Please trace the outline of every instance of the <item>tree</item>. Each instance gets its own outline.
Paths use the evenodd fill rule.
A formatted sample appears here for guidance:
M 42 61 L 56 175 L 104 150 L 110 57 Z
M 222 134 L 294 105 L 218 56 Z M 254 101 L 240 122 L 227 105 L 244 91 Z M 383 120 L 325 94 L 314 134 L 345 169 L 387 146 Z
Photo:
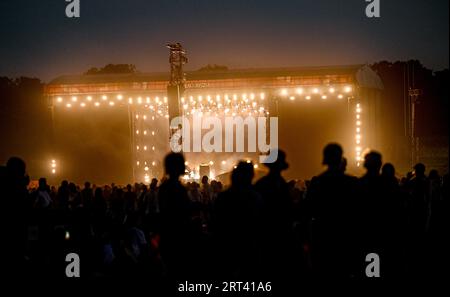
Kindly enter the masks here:
M 83 74 L 87 75 L 108 74 L 129 74 L 136 73 L 137 71 L 136 66 L 132 64 L 109 64 L 101 68 L 92 67 Z
M 228 67 L 224 65 L 210 64 L 205 65 L 207 66 L 202 67 L 196 71 L 203 72 L 215 72 L 228 71 Z

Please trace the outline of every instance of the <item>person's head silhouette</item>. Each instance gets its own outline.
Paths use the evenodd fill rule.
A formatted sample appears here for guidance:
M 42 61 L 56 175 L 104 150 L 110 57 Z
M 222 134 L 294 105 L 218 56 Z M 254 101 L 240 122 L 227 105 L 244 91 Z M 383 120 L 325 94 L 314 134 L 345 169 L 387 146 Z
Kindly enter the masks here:
M 47 186 L 47 183 L 46 178 L 42 177 L 41 177 L 38 182 L 39 184 L 39 190 L 46 190 Z
M 169 179 L 178 179 L 185 171 L 185 163 L 184 156 L 180 153 L 169 153 L 165 158 L 164 162 L 165 170 L 166 173 L 169 177 Z
M 435 169 L 434 169 L 430 171 L 428 177 L 430 178 L 428 179 L 435 180 L 439 180 L 440 178 L 438 171 Z
M 367 169 L 367 173 L 375 175 L 378 175 L 380 171 L 382 164 L 382 156 L 379 152 L 372 151 L 365 155 L 364 160 L 364 167 Z
M 249 163 L 245 161 L 240 161 L 236 167 L 233 171 L 231 176 L 232 186 L 238 188 L 243 187 L 247 187 L 251 185 L 253 177 L 254 177 L 254 168 L 252 163 Z
M 7 161 L 6 168 L 6 175 L 13 179 L 12 180 L 15 185 L 21 187 L 25 187 L 29 184 L 30 180 L 28 175 L 26 173 L 26 163 L 21 159 L 17 157 L 12 157 Z
M 268 167 L 271 174 L 280 174 L 282 170 L 283 171 L 287 169 L 288 169 L 289 165 L 286 161 L 286 154 L 284 151 L 280 150 L 278 150 L 277 157 L 276 161 L 272 163 L 264 163 L 265 166 Z
M 153 190 L 155 190 L 157 187 L 158 180 L 156 178 L 152 178 L 150 185 L 150 189 Z
M 26 165 L 24 161 L 18 157 L 11 157 L 7 162 L 6 166 L 8 172 L 12 177 L 17 178 L 21 178 L 25 176 L 26 170 Z
M 395 169 L 394 165 L 390 163 L 387 163 L 383 165 L 382 170 L 382 174 L 384 177 L 391 178 L 395 178 Z
M 323 153 L 323 164 L 328 166 L 329 169 L 340 169 L 342 162 L 343 151 L 341 146 L 339 144 L 335 143 L 330 143 L 324 148 Z
M 418 177 L 423 177 L 425 174 L 425 170 L 426 168 L 424 164 L 423 163 L 419 163 L 415 165 L 414 168 L 415 175 Z

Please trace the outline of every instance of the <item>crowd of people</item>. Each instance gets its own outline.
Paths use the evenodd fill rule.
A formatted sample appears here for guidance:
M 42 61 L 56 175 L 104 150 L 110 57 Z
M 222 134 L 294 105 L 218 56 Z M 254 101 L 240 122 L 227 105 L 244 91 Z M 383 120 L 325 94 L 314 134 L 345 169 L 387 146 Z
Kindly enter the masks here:
M 377 253 L 381 262 L 381 277 L 391 278 L 425 275 L 436 272 L 444 254 L 444 226 L 448 226 L 448 175 L 442 177 L 433 169 L 427 176 L 425 165 L 418 163 L 410 174 L 399 180 L 392 164 L 382 164 L 382 155 L 374 151 L 365 155 L 364 164 L 366 172 L 362 177 L 348 175 L 341 145 L 331 143 L 323 149 L 323 164 L 328 168 L 300 187 L 296 181 L 286 181 L 281 173 L 288 168 L 286 154 L 280 150 L 276 162 L 266 164 L 269 170 L 266 176 L 255 182 L 253 164 L 243 161 L 238 163 L 232 172 L 230 186 L 225 187 L 219 182 L 203 177 L 200 182 L 183 183 L 180 178 L 185 172 L 185 160 L 181 153 L 169 153 L 164 160 L 166 176 L 163 180 L 152 179 L 149 185 L 141 184 L 95 186 L 88 182 L 81 187 L 65 180 L 57 187 L 48 185 L 45 178 L 40 178 L 38 188 L 31 191 L 27 188 L 29 181 L 24 160 L 13 157 L 1 169 L 2 211 L 7 231 L 3 233 L 8 251 L 3 257 L 12 263 L 11 273 L 21 276 L 64 277 L 65 255 L 72 251 L 80 255 L 82 278 L 145 278 L 156 283 L 165 279 L 258 279 L 262 280 L 316 278 L 338 278 L 357 279 L 366 277 L 366 254 Z

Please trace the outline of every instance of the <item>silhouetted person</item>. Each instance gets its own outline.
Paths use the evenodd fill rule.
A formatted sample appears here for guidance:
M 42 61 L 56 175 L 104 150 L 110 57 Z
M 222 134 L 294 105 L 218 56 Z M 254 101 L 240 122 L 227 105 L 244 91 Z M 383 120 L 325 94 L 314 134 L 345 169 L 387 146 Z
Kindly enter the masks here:
M 208 182 L 208 176 L 203 176 L 201 182 L 202 187 L 201 190 L 201 200 L 202 204 L 206 205 L 210 203 L 211 197 L 211 187 L 209 183 Z
M 90 207 L 93 199 L 93 190 L 92 190 L 90 182 L 85 182 L 84 184 L 84 188 L 85 189 L 81 190 L 81 204 L 85 207 Z
M 348 277 L 351 272 L 351 265 L 353 264 L 352 253 L 352 229 L 354 208 L 355 178 L 345 175 L 342 169 L 342 160 L 343 150 L 339 144 L 331 143 L 324 148 L 323 155 L 323 164 L 327 166 L 327 170 L 318 176 L 312 179 L 306 194 L 306 198 L 312 219 L 311 226 L 312 264 L 315 273 L 322 277 L 332 277 L 336 278 Z
M 415 258 L 415 262 L 408 262 L 408 270 L 411 275 L 424 275 L 426 262 L 428 261 L 425 256 L 429 253 L 424 249 L 428 247 L 428 245 L 426 236 L 429 211 L 430 191 L 430 184 L 428 179 L 425 174 L 425 164 L 419 163 L 413 167 L 414 170 L 404 185 L 405 190 L 409 193 L 407 204 L 408 227 L 407 231 L 408 237 L 408 241 L 407 243 L 408 249 L 407 253 L 410 258 Z
M 286 161 L 286 154 L 282 151 L 278 149 L 278 156 L 276 162 L 263 164 L 269 169 L 269 173 L 258 181 L 255 185 L 255 189 L 260 195 L 262 199 L 262 224 L 264 231 L 263 255 L 264 263 L 264 271 L 269 277 L 279 276 L 290 272 L 289 268 L 292 263 L 293 248 L 292 235 L 292 213 L 293 207 L 288 185 L 284 178 L 281 176 L 281 172 L 290 167 Z
M 381 172 L 382 177 L 388 180 L 397 181 L 398 184 L 398 181 L 395 175 L 395 168 L 393 164 L 389 163 L 385 163 L 382 167 Z
M 178 153 L 171 153 L 166 156 L 164 161 L 165 171 L 168 178 L 161 184 L 158 194 L 161 223 L 160 229 L 161 239 L 161 255 L 168 268 L 170 275 L 174 277 L 186 276 L 188 270 L 189 240 L 190 208 L 190 202 L 185 187 L 181 184 L 179 177 L 185 172 L 185 163 L 183 155 Z
M 413 177 L 406 183 L 406 188 L 410 195 L 410 200 L 408 204 L 410 225 L 413 233 L 424 234 L 426 230 L 426 224 L 428 216 L 428 207 L 430 196 L 430 184 L 428 179 L 425 174 L 425 165 L 421 163 L 417 163 L 414 167 Z
M 58 188 L 57 199 L 58 203 L 58 207 L 62 209 L 67 209 L 68 207 L 69 197 L 70 195 L 69 184 L 67 180 L 63 180 L 61 183 L 60 187 Z
M 364 156 L 364 166 L 367 170 L 365 175 L 359 179 L 359 186 L 360 190 L 357 204 L 361 206 L 358 212 L 359 217 L 358 224 L 361 231 L 359 235 L 360 241 L 360 272 L 362 277 L 365 277 L 364 270 L 365 260 L 365 256 L 370 253 L 377 253 L 383 261 L 383 266 L 382 277 L 391 277 L 395 276 L 396 267 L 400 261 L 400 238 L 403 234 L 401 224 L 403 216 L 402 209 L 402 200 L 395 177 L 395 168 L 390 164 L 386 164 L 383 168 L 383 174 L 379 174 L 382 166 L 382 154 L 372 151 Z
M 262 203 L 260 195 L 253 189 L 252 182 L 254 175 L 253 164 L 241 161 L 232 172 L 231 177 L 231 187 L 218 195 L 214 207 L 214 230 L 217 237 L 218 254 L 219 264 L 217 268 L 222 279 L 244 278 L 256 277 L 260 271 L 260 250 L 262 242 L 260 237 L 262 232 L 261 217 Z M 266 235 L 267 240 L 271 240 L 269 234 Z
M 80 206 L 81 204 L 81 196 L 78 190 L 77 191 L 77 187 L 74 182 L 70 182 L 68 186 L 69 192 L 69 198 L 68 200 L 69 208 L 74 209 Z
M 125 209 L 125 213 L 127 214 L 135 210 L 136 200 L 137 200 L 137 196 L 135 191 L 133 191 L 132 186 L 131 184 L 128 184 L 126 188 L 127 189 L 125 193 L 124 194 L 124 198 L 125 206 L 124 204 Z
M 90 210 L 91 210 L 93 226 L 94 232 L 98 233 L 102 231 L 103 231 L 104 223 L 107 207 L 106 201 L 105 200 L 103 196 L 103 192 L 102 188 L 99 187 L 95 189 L 95 192 L 90 205 Z
M 40 178 L 38 184 L 39 182 L 39 184 L 38 188 L 34 194 L 34 207 L 38 209 L 45 209 L 50 208 L 51 205 L 53 201 L 52 200 L 50 196 L 49 190 L 46 179 L 44 178 Z
M 26 250 L 25 252 L 26 238 L 27 208 L 28 194 L 27 187 L 29 183 L 29 178 L 26 172 L 26 165 L 24 161 L 17 157 L 12 157 L 7 162 L 6 167 L 2 167 L 1 180 L 2 201 L 0 204 L 1 210 L 2 246 L 0 255 L 5 277 L 14 279 L 22 276 L 27 273 L 25 266 L 26 262 L 25 258 Z

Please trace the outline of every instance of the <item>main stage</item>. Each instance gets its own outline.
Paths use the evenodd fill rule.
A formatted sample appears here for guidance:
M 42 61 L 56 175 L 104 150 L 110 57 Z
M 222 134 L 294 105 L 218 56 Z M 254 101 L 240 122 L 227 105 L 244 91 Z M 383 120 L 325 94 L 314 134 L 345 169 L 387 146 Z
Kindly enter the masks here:
M 183 95 L 176 104 L 179 108 L 180 114 L 190 119 L 196 114 L 210 115 L 222 118 L 226 116 L 242 116 L 275 117 L 279 118 L 278 137 L 279 147 L 286 151 L 291 166 L 287 173 L 288 178 L 307 179 L 321 171 L 321 148 L 328 142 L 338 142 L 343 145 L 349 170 L 356 170 L 360 166 L 364 151 L 381 146 L 379 107 L 383 86 L 377 74 L 368 65 L 352 65 L 348 66 L 229 70 L 217 72 L 187 72 Z M 78 182 L 89 180 L 97 183 L 118 182 L 149 182 L 152 177 L 162 178 L 163 174 L 162 160 L 169 149 L 169 112 L 171 101 L 167 93 L 170 73 L 128 74 L 61 76 L 50 82 L 44 90 L 53 113 L 55 134 L 54 157 L 60 166 L 55 174 L 62 178 L 68 177 Z M 186 156 L 188 170 L 186 179 L 199 179 L 200 169 L 206 167 L 211 178 L 230 171 L 238 160 L 244 159 L 253 162 L 256 168 L 262 169 L 257 152 L 222 153 L 188 152 Z

